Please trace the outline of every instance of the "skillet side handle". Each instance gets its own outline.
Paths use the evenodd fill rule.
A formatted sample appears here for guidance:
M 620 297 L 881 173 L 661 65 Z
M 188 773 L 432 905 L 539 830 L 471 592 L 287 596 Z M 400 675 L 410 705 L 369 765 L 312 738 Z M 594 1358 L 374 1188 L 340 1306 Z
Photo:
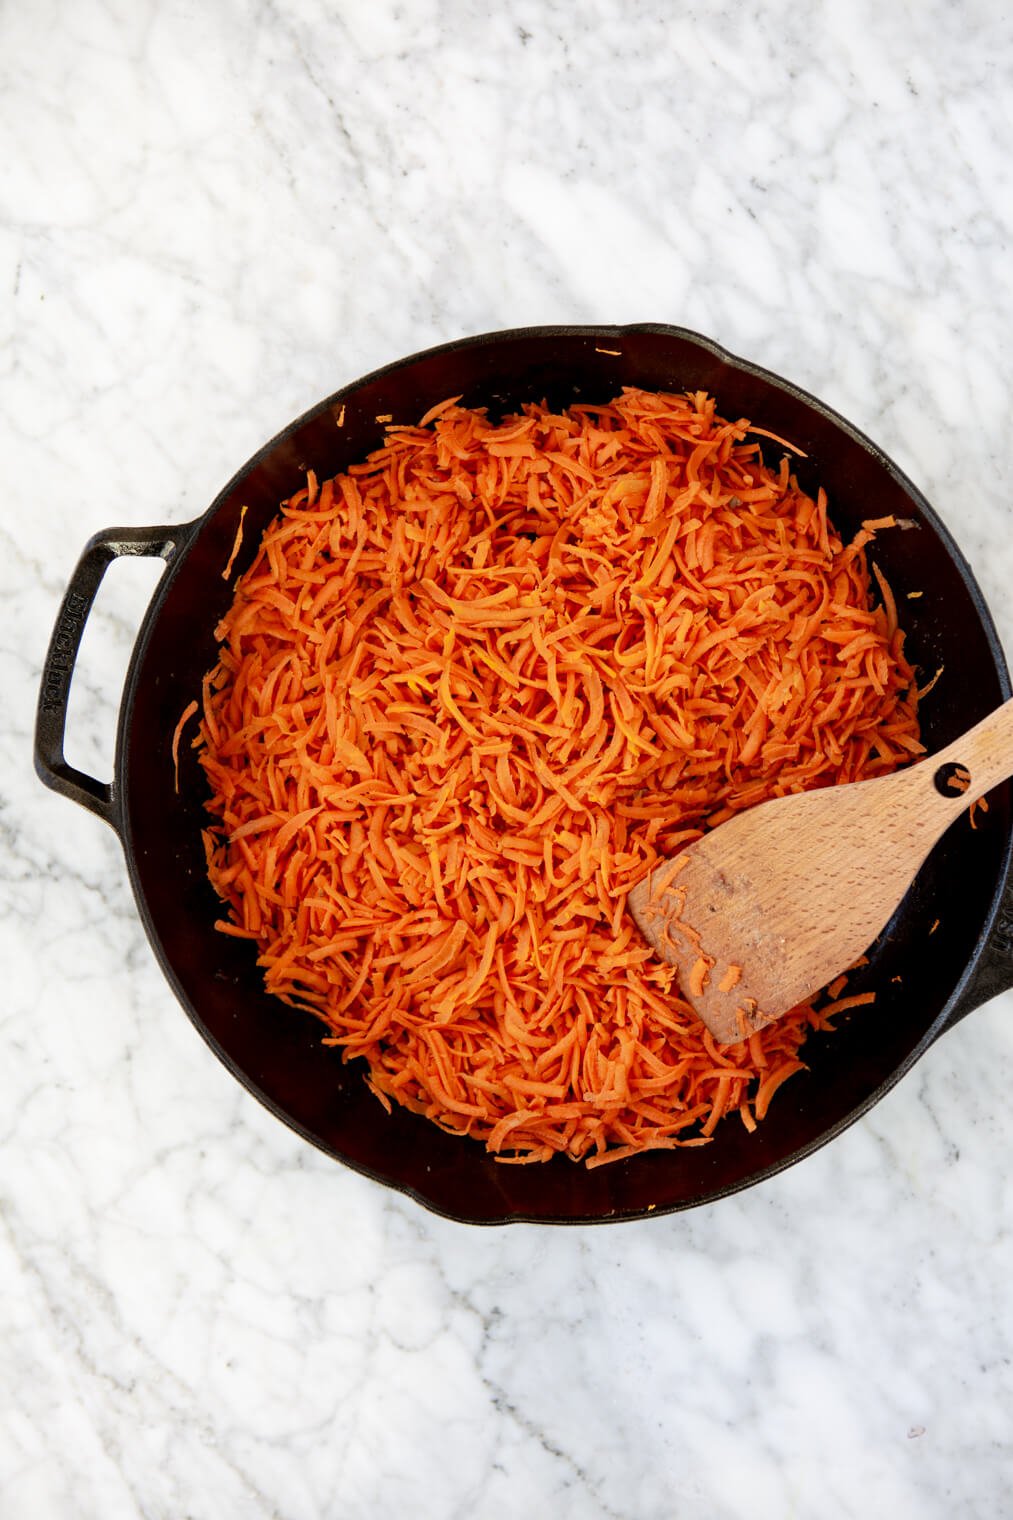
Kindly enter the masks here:
M 1005 883 L 1002 898 L 987 941 L 980 956 L 972 978 L 949 1014 L 944 1030 L 951 1028 L 970 1012 L 1013 987 L 1013 868 Z
M 168 561 L 183 541 L 191 524 L 183 525 L 102 529 L 89 540 L 71 577 L 58 614 L 43 666 L 36 720 L 34 755 L 35 770 L 44 784 L 95 813 L 119 832 L 119 803 L 113 786 L 101 782 L 66 763 L 64 748 L 69 693 L 86 621 L 106 571 L 113 560 L 125 556 L 160 557 Z

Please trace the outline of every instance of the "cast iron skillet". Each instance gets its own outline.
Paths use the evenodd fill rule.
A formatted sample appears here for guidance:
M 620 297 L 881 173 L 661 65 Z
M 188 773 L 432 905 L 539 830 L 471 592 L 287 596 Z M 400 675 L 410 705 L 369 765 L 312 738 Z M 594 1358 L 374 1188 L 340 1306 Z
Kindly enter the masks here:
M 61 607 L 41 680 L 35 763 L 42 781 L 105 818 L 121 839 L 141 918 L 162 968 L 193 1023 L 234 1076 L 278 1117 L 330 1155 L 447 1216 L 472 1223 L 618 1221 L 700 1205 L 765 1179 L 833 1138 L 886 1093 L 938 1036 L 974 1007 L 1013 984 L 1013 900 L 1009 788 L 998 789 L 977 831 L 960 821 L 936 850 L 853 986 L 876 988 L 876 1008 L 853 1015 L 833 1037 L 811 1037 L 804 1050 L 810 1070 L 792 1079 L 754 1135 L 729 1119 L 710 1146 L 642 1156 L 591 1171 L 562 1159 L 533 1166 L 499 1165 L 481 1148 L 400 1109 L 388 1117 L 362 1081 L 362 1070 L 321 1045 L 321 1026 L 264 993 L 250 944 L 214 932 L 218 903 L 206 881 L 201 840 L 203 777 L 187 746 L 182 750 L 180 795 L 175 794 L 170 741 L 177 720 L 216 658 L 212 630 L 232 597 L 223 575 L 243 504 L 249 509 L 235 574 L 248 566 L 264 526 L 311 466 L 321 479 L 361 459 L 383 439 L 383 416 L 414 423 L 433 403 L 451 394 L 499 414 L 535 398 L 557 404 L 610 398 L 624 384 L 667 390 L 707 389 L 724 415 L 743 416 L 790 439 L 809 454 L 798 470 L 803 486 L 827 488 L 834 522 L 846 536 L 865 518 L 893 513 L 913 527 L 880 534 L 874 551 L 903 608 L 910 653 L 924 673 L 945 672 L 923 707 L 924 736 L 931 750 L 951 741 L 1011 694 L 1007 669 L 988 610 L 962 556 L 922 495 L 870 441 L 824 405 L 785 381 L 682 329 L 648 325 L 625 328 L 539 328 L 495 333 L 435 348 L 378 370 L 320 403 L 262 448 L 195 523 L 102 531 L 86 547 Z M 168 565 L 139 632 L 122 698 L 113 783 L 107 787 L 67 765 L 62 754 L 67 696 L 83 626 L 107 564 L 120 555 L 162 556 Z

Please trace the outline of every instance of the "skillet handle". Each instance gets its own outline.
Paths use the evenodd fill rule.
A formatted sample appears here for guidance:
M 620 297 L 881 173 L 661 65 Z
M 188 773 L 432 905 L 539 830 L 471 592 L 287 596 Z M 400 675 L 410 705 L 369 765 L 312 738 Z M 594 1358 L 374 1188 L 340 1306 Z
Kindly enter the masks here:
M 944 1030 L 950 1028 L 973 1010 L 1013 987 L 1013 867 L 1011 867 L 1004 886 L 1002 898 L 986 942 L 981 952 L 971 979 L 958 998 L 944 1026 Z
M 87 544 L 70 579 L 57 619 L 43 666 L 36 720 L 34 759 L 36 772 L 45 785 L 94 812 L 119 832 L 119 804 L 114 785 L 105 784 L 69 765 L 63 755 L 69 691 L 87 618 L 106 571 L 113 560 L 123 556 L 158 556 L 168 561 L 185 538 L 192 524 L 169 526 L 109 528 L 96 533 Z

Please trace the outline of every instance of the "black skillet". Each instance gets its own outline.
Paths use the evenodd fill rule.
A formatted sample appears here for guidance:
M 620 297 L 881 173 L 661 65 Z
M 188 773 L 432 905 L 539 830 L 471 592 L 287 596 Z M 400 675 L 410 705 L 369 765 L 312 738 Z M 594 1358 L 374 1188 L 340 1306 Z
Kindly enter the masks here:
M 893 514 L 914 526 L 879 535 L 874 552 L 903 606 L 910 655 L 924 673 L 945 672 L 922 709 L 924 739 L 931 751 L 957 737 L 1010 695 L 1009 677 L 991 617 L 965 560 L 922 495 L 870 441 L 812 396 L 683 329 L 646 325 L 627 328 L 540 328 L 495 333 L 439 347 L 392 364 L 335 393 L 284 430 L 239 471 L 201 518 L 189 524 L 103 530 L 87 544 L 61 607 L 42 675 L 34 758 L 42 781 L 105 818 L 120 836 L 141 918 L 162 968 L 193 1023 L 236 1078 L 285 1123 L 332 1156 L 443 1214 L 472 1223 L 614 1221 L 697 1206 L 761 1181 L 832 1139 L 883 1096 L 940 1034 L 979 1004 L 1013 984 L 1013 901 L 1009 788 L 999 788 L 976 832 L 963 820 L 940 843 L 852 987 L 876 989 L 876 1006 L 851 1016 L 833 1036 L 811 1037 L 803 1051 L 810 1070 L 791 1079 L 754 1135 L 730 1119 L 708 1147 L 645 1155 L 591 1171 L 564 1160 L 530 1166 L 499 1165 L 477 1143 L 453 1137 L 404 1110 L 388 1116 L 362 1082 L 362 1070 L 321 1045 L 321 1026 L 269 997 L 262 989 L 251 946 L 213 931 L 218 904 L 205 878 L 201 840 L 203 775 L 184 744 L 179 795 L 175 793 L 170 741 L 177 720 L 216 658 L 212 630 L 232 596 L 223 574 L 243 505 L 249 508 L 236 573 L 245 568 L 279 502 L 301 486 L 307 466 L 323 478 L 362 458 L 382 440 L 385 416 L 411 423 L 448 394 L 500 414 L 534 398 L 557 404 L 610 398 L 623 384 L 666 390 L 707 389 L 725 416 L 744 416 L 796 443 L 809 457 L 797 467 L 803 486 L 825 486 L 836 526 L 847 536 L 865 518 Z M 83 626 L 107 565 L 121 555 L 161 556 L 168 564 L 137 637 L 120 710 L 113 785 L 105 786 L 67 765 L 62 754 L 67 697 Z

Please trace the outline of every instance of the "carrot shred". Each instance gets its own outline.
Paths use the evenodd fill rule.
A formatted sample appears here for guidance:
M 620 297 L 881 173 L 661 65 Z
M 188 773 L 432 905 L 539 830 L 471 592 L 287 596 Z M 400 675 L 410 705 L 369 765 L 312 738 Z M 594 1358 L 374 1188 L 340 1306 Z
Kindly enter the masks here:
M 802 459 L 808 458 L 807 454 L 797 446 L 775 433 L 764 428 L 749 424 L 746 428 L 747 433 L 765 437 L 781 445 Z
M 969 810 L 969 817 L 970 827 L 976 830 L 978 826 L 976 819 L 976 814 L 979 810 L 983 813 L 987 813 L 989 809 L 988 803 L 985 797 L 980 797 L 971 803 Z
M 765 1118 L 774 1095 L 787 1079 L 803 1068 L 803 1063 L 797 1059 L 789 1058 L 762 1080 L 759 1085 L 754 1105 L 755 1118 L 759 1121 Z
M 179 790 L 179 767 L 178 762 L 179 746 L 183 730 L 190 719 L 198 710 L 199 706 L 197 700 L 192 700 L 183 711 L 173 733 L 171 744 L 171 755 L 174 772 L 174 791 L 178 796 Z
M 705 989 L 709 975 L 709 968 L 707 960 L 703 957 L 698 957 L 695 962 L 690 975 L 689 984 L 690 995 L 694 998 L 699 998 Z
M 596 1168 L 648 1150 L 706 1146 L 733 1111 L 753 1131 L 782 1083 L 803 1067 L 798 1048 L 834 1012 L 870 1001 L 872 994 L 799 1009 L 756 1032 L 746 1009 L 742 1042 L 719 1049 L 683 997 L 677 971 L 653 956 L 625 912 L 628 890 L 665 859 L 675 880 L 681 847 L 727 817 L 777 794 L 882 775 L 920 754 L 915 683 L 893 612 L 876 607 L 864 548 L 883 521 L 870 521 L 847 543 L 828 518 L 825 494 L 806 495 L 784 460 L 771 471 L 748 422 L 722 420 L 712 397 L 626 390 L 605 405 L 528 406 L 499 422 L 448 397 L 414 426 L 389 427 L 381 448 L 330 481 L 311 474 L 268 527 L 217 631 L 218 660 L 173 735 L 174 765 L 184 724 L 199 709 L 198 754 L 209 784 L 208 874 L 224 905 L 221 931 L 253 941 L 268 991 L 323 1021 L 325 1043 L 365 1062 L 374 1095 L 483 1143 L 504 1164 L 565 1157 Z M 702 954 L 682 969 L 686 988 L 703 987 L 713 967 Z M 728 967 L 719 986 L 730 992 L 741 968 Z
M 875 1001 L 875 992 L 870 991 L 836 999 L 822 1007 L 820 1011 L 822 1017 L 829 1017 L 849 1009 L 868 1005 Z
M 236 558 L 240 550 L 243 538 L 243 524 L 248 508 L 244 503 L 240 510 L 239 520 L 232 548 L 226 565 L 222 572 L 222 579 L 228 580 Z
M 936 671 L 935 674 L 927 684 L 917 690 L 917 698 L 919 702 L 930 692 L 931 692 L 944 672 L 944 667 L 940 666 Z

